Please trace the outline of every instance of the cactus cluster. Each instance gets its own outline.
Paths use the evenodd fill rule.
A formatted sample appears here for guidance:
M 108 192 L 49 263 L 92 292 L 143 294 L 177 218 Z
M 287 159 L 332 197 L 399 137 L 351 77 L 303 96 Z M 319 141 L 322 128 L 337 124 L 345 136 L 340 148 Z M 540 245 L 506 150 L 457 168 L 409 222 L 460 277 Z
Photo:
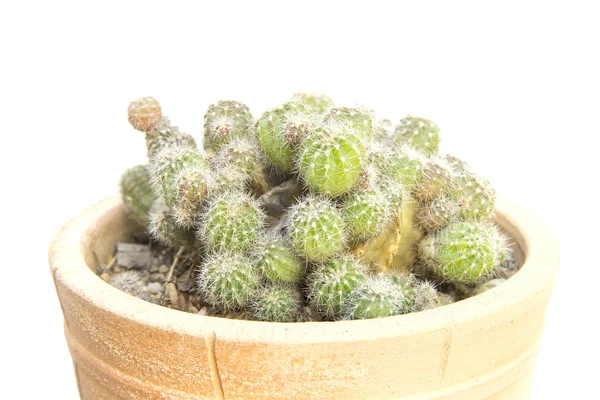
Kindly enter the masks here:
M 478 284 L 488 282 L 510 253 L 507 240 L 491 221 L 496 193 L 487 181 L 475 174 L 463 160 L 439 152 L 440 128 L 430 120 L 414 116 L 403 118 L 395 128 L 390 120 L 378 119 L 370 108 L 337 106 L 329 96 L 317 93 L 299 93 L 255 119 L 246 105 L 236 100 L 219 101 L 209 106 L 204 116 L 204 147 L 199 149 L 191 135 L 184 134 L 165 117 L 157 101 L 147 97 L 131 102 L 127 116 L 133 127 L 145 133 L 148 164 L 127 170 L 121 180 L 121 191 L 128 216 L 146 228 L 154 239 L 170 247 L 195 249 L 197 256 L 196 286 L 205 303 L 225 314 L 234 313 L 262 321 L 285 322 L 303 321 L 306 307 L 326 320 L 376 318 L 431 309 L 459 298 L 446 292 L 453 285 L 466 285 L 476 294 Z

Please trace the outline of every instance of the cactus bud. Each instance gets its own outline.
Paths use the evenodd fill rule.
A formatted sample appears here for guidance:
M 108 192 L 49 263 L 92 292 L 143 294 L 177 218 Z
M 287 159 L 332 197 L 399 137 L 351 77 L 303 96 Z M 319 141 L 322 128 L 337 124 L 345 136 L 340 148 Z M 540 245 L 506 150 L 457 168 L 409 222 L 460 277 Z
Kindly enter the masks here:
M 397 143 L 406 143 L 422 151 L 428 156 L 435 154 L 438 150 L 440 141 L 439 128 L 433 121 L 410 115 L 401 120 L 395 131 L 395 139 Z
M 259 286 L 260 278 L 257 268 L 250 259 L 241 254 L 229 252 L 211 254 L 199 269 L 198 278 L 198 287 L 208 303 L 223 310 L 227 311 L 240 309 L 248 305 L 255 296 Z
M 300 102 L 304 104 L 309 107 L 312 111 L 318 114 L 323 114 L 329 110 L 333 105 L 333 100 L 328 95 L 316 92 L 310 93 L 298 93 L 294 94 L 292 101 Z
M 441 278 L 450 281 L 458 283 L 472 283 L 480 281 L 494 272 L 497 267 L 503 262 L 509 251 L 505 237 L 500 233 L 494 225 L 481 222 L 454 222 L 438 231 L 431 233 L 421 241 L 419 249 L 420 255 L 425 267 Z
M 128 107 L 128 119 L 131 125 L 137 130 L 145 132 L 149 132 L 153 128 L 160 122 L 163 117 L 160 105 L 154 98 L 149 96 L 137 99 L 131 102 Z
M 360 139 L 349 130 L 339 125 L 331 125 L 325 128 L 318 128 L 309 134 L 302 145 L 299 157 L 299 169 L 301 177 L 310 189 L 316 192 L 328 194 L 332 196 L 338 196 L 348 192 L 356 186 L 359 182 L 366 154 L 365 148 Z
M 204 148 L 208 150 L 217 151 L 225 144 L 230 142 L 232 138 L 239 137 L 246 137 L 251 136 L 253 129 L 253 119 L 249 109 L 245 104 L 235 101 L 220 101 L 209 106 L 204 118 L 204 133 L 205 137 Z
M 405 299 L 403 292 L 387 275 L 378 275 L 368 277 L 352 291 L 345 305 L 344 312 L 346 319 L 365 319 L 391 316 L 403 313 L 405 309 L 404 305 Z
M 260 240 L 256 252 L 257 259 L 259 260 L 258 264 L 267 278 L 272 282 L 283 282 L 290 283 L 299 281 L 305 275 L 306 269 L 305 265 L 297 258 L 293 252 L 290 243 L 280 235 L 271 233 L 263 236 Z
M 266 216 L 259 207 L 255 199 L 244 193 L 238 192 L 228 192 L 211 199 L 201 218 L 199 234 L 210 250 L 219 251 L 246 251 L 254 245 L 262 228 Z
M 289 233 L 291 238 L 291 242 L 296 251 L 303 257 L 309 260 L 320 261 L 330 258 L 342 252 L 345 244 L 345 227 L 341 214 L 331 201 L 323 197 L 314 197 L 310 196 L 290 210 L 289 219 Z
M 148 227 L 150 210 L 156 199 L 153 189 L 150 182 L 150 177 L 147 165 L 139 165 L 125 171 L 121 178 L 120 185 L 120 190 L 123 202 L 127 213 L 129 217 L 145 228 Z
M 312 307 L 316 309 L 319 313 L 328 318 L 335 318 L 340 316 L 345 307 L 351 292 L 366 279 L 366 267 L 356 260 L 355 258 L 346 256 L 347 257 L 335 258 L 318 267 L 308 276 L 308 299 Z
M 301 309 L 301 295 L 295 287 L 281 284 L 275 284 L 261 288 L 250 305 L 253 318 L 260 321 L 283 322 L 294 322 L 299 318 Z

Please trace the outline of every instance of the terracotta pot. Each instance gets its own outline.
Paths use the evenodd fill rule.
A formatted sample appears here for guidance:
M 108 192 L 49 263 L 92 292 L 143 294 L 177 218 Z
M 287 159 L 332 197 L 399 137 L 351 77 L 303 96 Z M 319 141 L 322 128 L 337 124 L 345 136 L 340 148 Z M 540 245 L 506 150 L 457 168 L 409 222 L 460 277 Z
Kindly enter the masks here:
M 190 314 L 148 303 L 119 291 L 103 281 L 90 270 L 110 257 L 118 241 L 127 240 L 133 227 L 128 221 L 119 198 L 111 198 L 100 202 L 67 223 L 57 235 L 50 249 L 50 264 L 65 319 L 65 332 L 73 360 L 81 397 L 85 399 L 216 399 L 358 399 L 504 399 L 527 398 L 544 323 L 544 316 L 554 283 L 559 263 L 556 243 L 544 227 L 525 210 L 502 201 L 497 206 L 497 221 L 519 246 L 518 256 L 524 259 L 524 265 L 516 275 L 500 286 L 480 295 L 446 306 L 423 312 L 371 320 L 286 324 L 224 319 Z

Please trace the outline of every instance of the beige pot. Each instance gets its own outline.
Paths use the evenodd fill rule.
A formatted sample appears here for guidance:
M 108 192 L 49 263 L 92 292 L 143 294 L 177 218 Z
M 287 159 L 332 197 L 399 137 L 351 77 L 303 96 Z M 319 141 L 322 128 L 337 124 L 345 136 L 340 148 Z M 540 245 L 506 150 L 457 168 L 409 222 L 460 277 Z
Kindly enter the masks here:
M 73 360 L 81 397 L 85 399 L 341 399 L 504 399 L 527 398 L 544 323 L 544 316 L 559 265 L 557 244 L 544 227 L 526 211 L 512 204 L 500 202 L 497 208 L 497 221 L 519 246 L 518 256 L 525 259 L 522 269 L 505 283 L 483 294 L 446 306 L 423 312 L 371 320 L 287 324 L 225 319 L 194 315 L 151 304 L 123 293 L 101 280 L 90 268 L 110 257 L 117 242 L 128 238 L 132 229 L 119 198 L 111 198 L 100 202 L 67 223 L 57 235 L 50 249 L 50 264 L 65 319 L 65 332 Z

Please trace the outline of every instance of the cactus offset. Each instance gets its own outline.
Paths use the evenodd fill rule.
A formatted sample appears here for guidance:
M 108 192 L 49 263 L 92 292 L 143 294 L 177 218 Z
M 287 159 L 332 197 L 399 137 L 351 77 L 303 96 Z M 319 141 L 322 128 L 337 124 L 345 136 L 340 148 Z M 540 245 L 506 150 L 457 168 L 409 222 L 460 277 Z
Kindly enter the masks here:
M 343 206 L 343 216 L 350 235 L 352 238 L 364 240 L 379 234 L 386 226 L 390 222 L 389 213 L 388 202 L 385 196 L 381 191 L 376 189 L 372 190 L 360 191 L 350 194 L 346 199 Z
M 327 112 L 333 105 L 333 101 L 330 96 L 322 93 L 314 92 L 309 93 L 297 93 L 293 95 L 292 101 L 300 102 L 304 104 L 310 108 L 312 112 L 319 114 L 323 114 Z
M 294 322 L 300 317 L 301 295 L 295 287 L 281 284 L 275 284 L 263 287 L 257 292 L 254 299 L 250 305 L 251 311 L 254 319 L 263 321 L 280 322 Z
M 296 257 L 288 240 L 279 234 L 273 233 L 269 233 L 261 237 L 258 245 L 255 251 L 259 266 L 266 277 L 272 282 L 284 282 L 289 283 L 296 282 L 304 277 L 306 270 L 306 266 Z
M 401 120 L 398 126 L 396 127 L 394 136 L 397 143 L 406 143 L 422 151 L 428 156 L 435 154 L 438 150 L 440 141 L 439 128 L 434 122 L 426 119 L 414 116 L 408 116 Z
M 254 245 L 262 229 L 266 217 L 264 213 L 259 207 L 255 199 L 242 192 L 227 192 L 210 200 L 205 210 L 202 214 L 198 233 L 208 248 L 214 251 L 246 251 Z
M 205 138 L 204 145 L 204 149 L 216 152 L 225 144 L 230 142 L 233 138 L 240 137 L 251 137 L 253 134 L 253 119 L 249 109 L 245 104 L 235 101 L 227 100 L 229 101 L 219 101 L 215 104 L 210 105 L 204 116 L 204 134 Z
M 441 195 L 430 201 L 426 202 L 420 204 L 416 216 L 419 224 L 425 231 L 432 231 L 442 227 L 456 219 L 460 209 L 459 203 L 444 195 Z
M 505 237 L 492 224 L 480 222 L 455 222 L 436 232 L 430 234 L 424 238 L 419 247 L 420 255 L 426 267 L 442 279 L 459 283 L 473 283 L 478 282 L 492 275 L 495 270 L 504 260 L 509 251 Z
M 311 261 L 322 261 L 342 253 L 345 247 L 346 235 L 346 229 L 340 212 L 331 201 L 324 197 L 311 197 L 305 199 L 290 210 L 289 214 L 288 229 L 292 245 L 299 255 Z
M 154 128 L 160 122 L 163 117 L 161 108 L 158 102 L 152 97 L 147 96 L 137 99 L 131 102 L 128 107 L 128 119 L 131 125 L 137 130 L 145 132 L 148 132 Z
M 366 319 L 390 316 L 404 313 L 406 309 L 405 304 L 406 299 L 402 290 L 393 282 L 389 276 L 382 275 L 368 277 L 350 293 L 343 312 L 346 319 Z
M 325 118 L 335 124 L 346 125 L 367 143 L 371 142 L 373 135 L 373 131 L 372 112 L 362 107 L 357 108 L 341 107 L 337 107 L 329 110 Z
M 169 119 L 165 117 L 153 128 L 148 132 L 146 134 L 146 143 L 148 159 L 152 162 L 153 157 L 161 151 L 164 148 L 174 145 L 177 146 L 188 147 L 191 149 L 197 149 L 196 143 L 193 137 L 184 133 L 180 132 L 178 127 L 171 125 Z
M 353 257 L 344 257 L 333 259 L 322 265 L 318 265 L 308 277 L 308 288 L 307 296 L 310 303 L 320 314 L 327 318 L 336 318 L 341 317 L 349 297 L 353 290 L 366 279 L 366 267 Z
M 238 253 L 226 252 L 215 253 L 208 257 L 199 269 L 197 285 L 207 301 L 212 305 L 226 311 L 233 310 L 237 310 L 247 306 L 255 296 L 259 287 L 260 277 L 257 267 L 251 259 Z
M 171 208 L 167 206 L 162 198 L 158 198 L 155 202 L 150 212 L 149 234 L 163 244 L 173 247 L 178 247 L 182 246 L 189 247 L 200 247 L 193 230 L 182 227 L 178 224 Z
M 156 199 L 156 197 L 150 181 L 150 176 L 147 165 L 139 165 L 125 171 L 121 178 L 120 185 L 120 191 L 125 208 L 129 217 L 146 229 L 149 223 L 149 218 L 150 211 Z

